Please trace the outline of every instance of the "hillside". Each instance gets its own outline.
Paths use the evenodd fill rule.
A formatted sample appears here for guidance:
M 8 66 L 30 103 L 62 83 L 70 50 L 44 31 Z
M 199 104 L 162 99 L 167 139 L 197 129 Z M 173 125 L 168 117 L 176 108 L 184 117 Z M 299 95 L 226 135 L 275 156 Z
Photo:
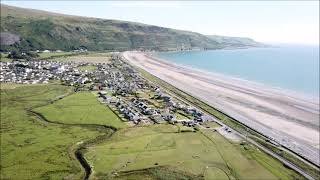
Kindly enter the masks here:
M 250 38 L 244 37 L 233 37 L 223 36 L 211 35 L 206 36 L 210 38 L 219 44 L 223 44 L 226 48 L 230 47 L 231 48 L 239 48 L 254 47 L 258 47 L 265 46 L 264 44 L 257 42 Z
M 250 39 L 243 41 L 234 38 L 221 36 L 209 37 L 198 33 L 167 28 L 131 22 L 74 16 L 60 14 L 37 10 L 20 8 L 1 4 L 1 51 L 14 49 L 27 50 L 42 50 L 46 49 L 57 50 L 70 50 L 84 48 L 91 50 L 125 50 L 141 48 L 159 50 L 167 50 L 179 48 L 198 48 L 211 49 L 249 47 L 258 45 L 260 44 Z

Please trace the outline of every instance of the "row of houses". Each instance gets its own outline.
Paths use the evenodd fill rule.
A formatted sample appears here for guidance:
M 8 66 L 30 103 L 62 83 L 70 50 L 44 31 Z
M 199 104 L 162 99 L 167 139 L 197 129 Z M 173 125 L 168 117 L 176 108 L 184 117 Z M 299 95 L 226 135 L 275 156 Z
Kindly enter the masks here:
M 20 61 L 4 62 L 0 62 L 0 82 L 6 82 L 26 84 L 47 83 L 51 80 L 61 80 L 64 84 L 71 85 L 84 84 L 92 82 L 96 72 L 81 72 L 78 68 L 84 65 L 82 64 L 71 62 L 66 62 L 44 61 L 46 60 L 36 61 L 31 60 L 29 61 Z
M 113 57 L 111 62 L 108 66 L 103 69 L 107 71 L 106 73 L 107 77 L 104 82 L 109 91 L 113 94 L 114 97 L 120 97 L 116 104 L 112 101 L 113 97 L 106 95 L 103 92 L 99 93 L 102 98 L 104 98 L 108 105 L 116 107 L 120 113 L 124 115 L 129 121 L 133 121 L 135 123 L 139 123 L 141 119 L 146 119 L 146 117 L 156 123 L 159 123 L 164 121 L 173 122 L 177 122 L 175 115 L 175 110 L 180 110 L 186 114 L 190 115 L 191 119 L 183 121 L 184 124 L 189 126 L 194 125 L 197 123 L 202 122 L 209 120 L 208 116 L 204 116 L 202 112 L 197 109 L 179 102 L 175 102 L 175 101 L 171 96 L 167 94 L 162 92 L 161 89 L 145 79 L 131 67 L 120 58 L 122 57 Z M 157 108 L 153 107 L 148 104 L 148 100 L 133 95 L 138 91 L 144 90 L 146 89 L 154 92 L 154 96 L 153 98 L 161 100 L 166 104 L 163 108 Z

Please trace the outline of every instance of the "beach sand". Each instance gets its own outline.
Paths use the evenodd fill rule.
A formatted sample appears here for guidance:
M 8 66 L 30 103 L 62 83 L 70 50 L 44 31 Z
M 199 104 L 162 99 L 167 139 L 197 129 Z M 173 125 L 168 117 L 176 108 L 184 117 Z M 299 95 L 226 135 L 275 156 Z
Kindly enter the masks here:
M 174 64 L 158 58 L 153 57 L 149 54 L 131 51 L 122 54 L 125 59 L 130 63 L 145 70 L 180 89 L 185 91 L 242 122 L 252 128 L 270 137 L 274 138 L 277 142 L 298 153 L 313 162 L 319 164 L 319 103 L 318 99 L 305 98 L 296 94 L 240 79 L 225 76 L 220 74 L 210 73 Z

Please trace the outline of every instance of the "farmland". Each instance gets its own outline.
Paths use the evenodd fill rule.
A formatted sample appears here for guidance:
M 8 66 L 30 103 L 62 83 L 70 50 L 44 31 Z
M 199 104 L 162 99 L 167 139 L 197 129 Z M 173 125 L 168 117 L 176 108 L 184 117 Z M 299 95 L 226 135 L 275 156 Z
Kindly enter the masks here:
M 57 56 L 53 56 L 51 59 L 51 60 L 56 61 L 69 62 L 86 63 L 108 63 L 110 60 L 111 54 L 109 53 L 93 53 L 87 52 L 89 53 L 73 54 L 65 57 Z
M 171 170 L 161 172 L 163 177 L 172 171 L 182 174 L 201 178 L 210 179 L 214 177 L 219 177 L 223 179 L 235 178 L 240 179 L 252 178 L 257 179 L 265 178 L 270 179 L 276 179 L 278 178 L 265 169 L 258 163 L 254 160 L 245 156 L 241 151 L 240 147 L 229 142 L 216 132 L 213 132 L 212 137 L 208 138 L 200 132 L 190 132 L 178 133 L 178 127 L 171 125 L 156 125 L 131 128 L 124 129 L 116 132 L 112 138 L 106 142 L 90 147 L 85 155 L 89 162 L 93 167 L 94 172 L 93 177 L 99 178 L 111 176 L 116 173 L 121 175 L 122 173 L 131 172 L 131 176 L 135 177 L 133 172 L 138 171 L 136 176 L 141 176 L 141 172 L 136 170 L 148 168 L 165 167 Z
M 37 112 L 43 115 L 47 120 L 68 124 L 94 124 L 111 126 L 116 128 L 120 128 L 125 126 L 123 122 L 121 122 L 119 118 L 107 107 L 100 104 L 96 98 L 93 93 L 85 92 L 76 93 L 56 102 L 52 104 L 38 108 L 34 109 Z
M 56 58 L 61 57 L 59 58 L 71 56 L 73 55 L 76 55 L 76 53 L 70 52 L 42 52 L 44 53 L 39 53 L 39 58 L 42 59 L 49 59 Z
M 79 70 L 84 71 L 93 71 L 97 69 L 96 67 L 91 65 L 92 66 L 86 65 L 88 66 L 82 66 L 78 68 Z
M 68 87 L 57 85 L 36 85 L 19 87 L 18 85 L 13 89 L 1 89 L 1 179 L 61 179 L 65 177 L 73 179 L 79 179 L 85 175 L 79 163 L 74 156 L 74 150 L 78 148 L 77 143 L 96 138 L 104 133 L 82 126 L 67 126 L 42 122 L 26 110 L 37 106 L 41 106 L 45 105 L 58 96 L 63 94 L 70 93 L 72 89 Z
M 7 59 L 8 54 L 2 53 L 0 53 L 0 62 L 11 62 L 12 60 L 8 58 Z

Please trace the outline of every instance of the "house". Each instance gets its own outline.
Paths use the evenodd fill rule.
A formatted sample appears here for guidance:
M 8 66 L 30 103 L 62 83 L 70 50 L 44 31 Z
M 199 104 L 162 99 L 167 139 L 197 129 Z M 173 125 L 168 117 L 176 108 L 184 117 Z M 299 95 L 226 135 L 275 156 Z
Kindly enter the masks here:
M 172 108 L 176 107 L 176 103 L 172 100 L 171 99 L 168 103 L 167 101 L 167 106 L 174 107 Z
M 186 120 L 182 121 L 182 123 L 183 125 L 191 127 L 195 125 L 195 122 L 192 120 Z
M 116 105 L 119 104 L 119 100 L 113 98 L 108 102 L 112 105 Z
M 108 93 L 105 91 L 99 91 L 98 94 L 101 95 L 106 95 Z
M 204 122 L 202 118 L 200 117 L 196 117 L 195 116 L 194 121 L 199 122 Z
M 169 102 L 171 99 L 171 97 L 167 95 L 162 95 L 161 97 L 164 101 L 165 102 Z
M 164 120 L 161 115 L 157 114 L 151 116 L 150 117 L 154 122 L 159 123 L 163 121 Z
M 164 120 L 169 121 L 174 119 L 174 115 L 167 112 L 166 113 L 162 113 L 161 115 Z
M 201 116 L 201 117 L 204 123 L 205 122 L 213 120 L 211 116 L 207 115 L 205 115 Z
M 140 121 L 140 117 L 136 112 L 132 118 L 132 121 L 136 122 Z

